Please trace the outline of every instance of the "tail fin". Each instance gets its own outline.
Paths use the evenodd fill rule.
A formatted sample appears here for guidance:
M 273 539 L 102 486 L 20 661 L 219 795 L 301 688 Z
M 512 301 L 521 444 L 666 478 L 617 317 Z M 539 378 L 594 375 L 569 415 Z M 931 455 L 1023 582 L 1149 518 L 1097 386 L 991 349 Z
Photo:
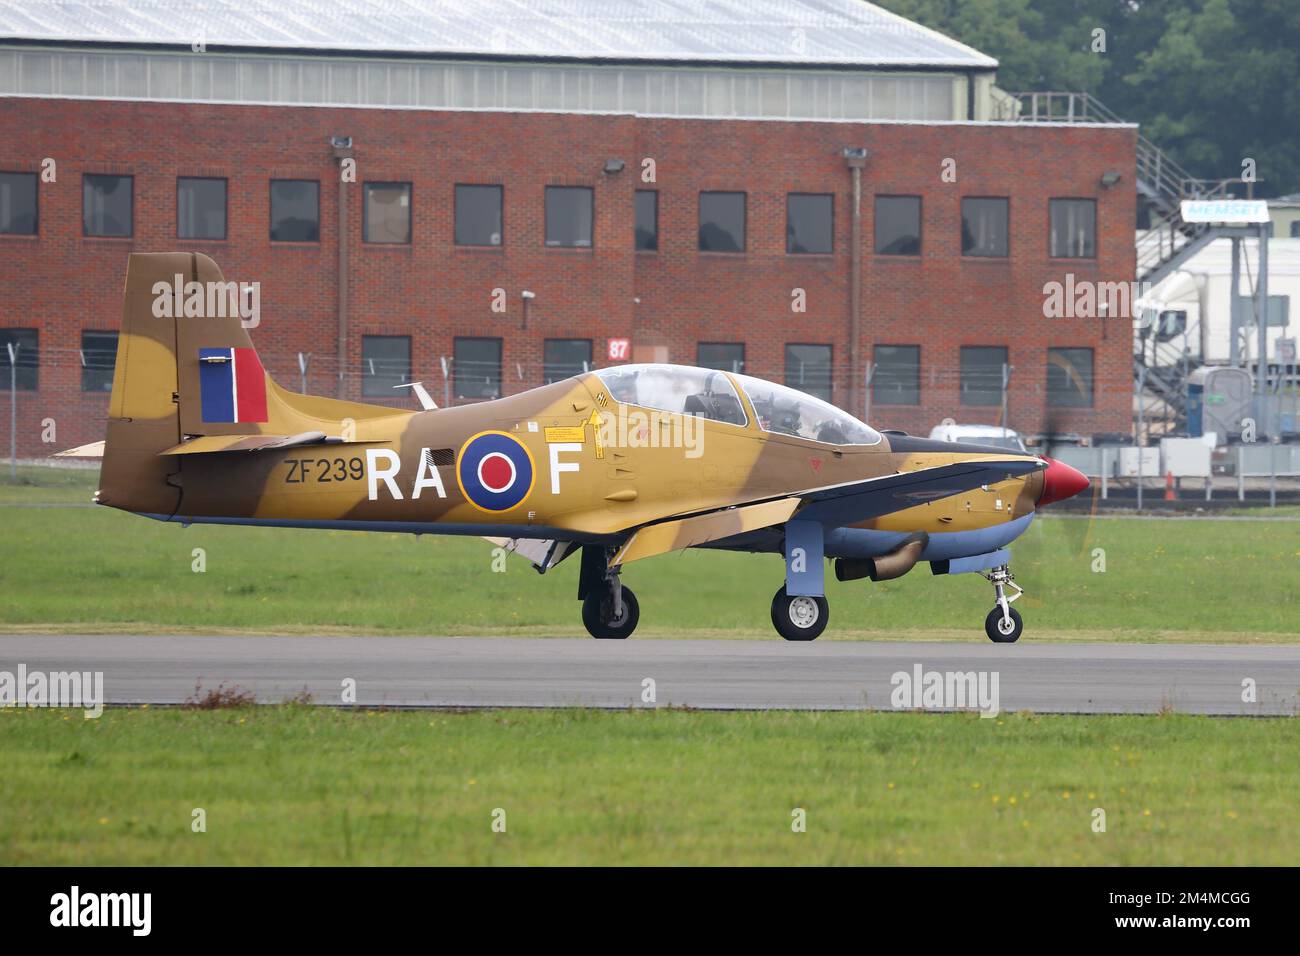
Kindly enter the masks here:
M 132 511 L 172 515 L 180 509 L 182 456 L 160 454 L 195 436 L 292 435 L 315 431 L 335 436 L 348 421 L 358 423 L 404 413 L 390 408 L 286 392 L 267 375 L 239 315 L 236 283 L 226 282 L 214 260 L 199 253 L 136 253 L 129 259 L 98 501 Z
M 181 441 L 175 321 L 153 316 L 154 285 L 166 276 L 194 271 L 194 254 L 173 253 L 165 254 L 133 254 L 129 256 L 99 491 L 95 499 L 100 503 L 155 514 L 174 514 L 180 505 L 180 486 L 173 481 L 180 466 L 176 461 L 157 453 Z

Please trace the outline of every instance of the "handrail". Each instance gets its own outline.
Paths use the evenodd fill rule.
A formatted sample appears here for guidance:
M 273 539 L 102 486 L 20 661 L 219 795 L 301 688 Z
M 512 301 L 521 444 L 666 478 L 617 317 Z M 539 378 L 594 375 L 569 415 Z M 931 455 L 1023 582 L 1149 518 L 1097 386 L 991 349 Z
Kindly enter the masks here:
M 1112 110 L 1090 93 L 1078 91 L 1003 91 L 1011 101 L 1000 103 L 996 118 L 1003 121 L 1024 122 L 1092 122 L 1120 124 L 1125 122 Z M 1194 177 L 1147 138 L 1139 133 L 1137 148 L 1137 167 L 1139 173 L 1167 203 L 1187 198 L 1208 199 L 1226 196 L 1228 187 L 1235 179 L 1207 180 Z

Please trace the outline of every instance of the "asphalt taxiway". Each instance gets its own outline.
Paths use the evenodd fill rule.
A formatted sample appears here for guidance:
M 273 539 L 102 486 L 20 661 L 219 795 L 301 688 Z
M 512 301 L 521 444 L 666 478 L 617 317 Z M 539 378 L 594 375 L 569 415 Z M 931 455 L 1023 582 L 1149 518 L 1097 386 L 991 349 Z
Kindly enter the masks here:
M 1238 646 L 1191 644 L 1022 643 L 1004 646 L 975 641 L 958 643 L 821 641 L 801 645 L 775 640 L 596 640 L 492 637 L 371 637 L 57 635 L 0 635 L 0 671 L 103 671 L 107 704 L 176 704 L 224 684 L 251 693 L 261 702 L 279 702 L 307 691 L 317 704 L 343 704 L 345 688 L 355 685 L 355 703 L 362 706 L 441 707 L 645 707 L 646 680 L 653 681 L 654 705 L 717 709 L 892 709 L 898 674 L 996 672 L 1000 711 L 1030 710 L 1041 713 L 1154 713 L 1162 711 L 1224 715 L 1295 715 L 1300 712 L 1300 645 Z

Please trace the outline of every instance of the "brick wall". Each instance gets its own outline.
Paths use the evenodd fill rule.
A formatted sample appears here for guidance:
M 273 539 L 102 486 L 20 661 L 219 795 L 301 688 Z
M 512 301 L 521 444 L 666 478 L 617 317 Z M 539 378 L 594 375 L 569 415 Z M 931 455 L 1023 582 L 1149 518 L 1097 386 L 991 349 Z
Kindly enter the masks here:
M 1042 286 L 1072 271 L 1079 280 L 1130 281 L 1134 270 L 1134 129 L 957 124 L 878 124 L 675 119 L 604 115 L 273 107 L 9 99 L 0 101 L 0 171 L 36 171 L 47 156 L 57 162 L 57 182 L 40 184 L 39 237 L 0 237 L 0 326 L 41 329 L 40 391 L 19 394 L 20 455 L 42 456 L 41 420 L 57 421 L 57 449 L 101 437 L 108 397 L 81 393 L 77 349 L 82 329 L 116 329 L 127 253 L 191 248 L 214 257 L 229 279 L 260 282 L 262 322 L 251 334 L 278 380 L 297 388 L 296 352 L 311 352 L 310 389 L 335 393 L 338 170 L 327 140 L 333 134 L 353 137 L 359 182 L 348 185 L 350 274 L 349 372 L 358 370 L 362 333 L 410 334 L 414 372 L 441 401 L 440 361 L 458 334 L 502 337 L 505 392 L 540 384 L 543 338 L 591 338 L 600 363 L 609 337 L 631 337 L 635 346 L 666 346 L 669 360 L 693 364 L 697 341 L 743 341 L 749 372 L 781 379 L 787 341 L 833 345 L 836 402 L 848 403 L 849 369 L 851 182 L 841 149 L 861 145 L 871 152 L 863 173 L 862 358 L 870 362 L 874 343 L 921 345 L 921 406 L 873 406 L 873 424 L 923 433 L 948 414 L 964 421 L 992 421 L 998 410 L 958 405 L 959 346 L 1006 345 L 1014 368 L 1011 426 L 1029 432 L 1043 427 L 1047 347 L 1080 346 L 1095 349 L 1094 407 L 1062 410 L 1056 425 L 1085 433 L 1129 430 L 1131 329 L 1124 319 L 1045 319 Z M 269 181 L 272 177 L 321 180 L 321 241 L 312 245 L 269 242 Z M 134 236 L 130 239 L 83 238 L 81 193 L 84 172 L 134 175 Z M 176 239 L 176 177 L 221 176 L 229 180 L 227 240 L 215 242 Z M 498 183 L 504 186 L 504 244 L 498 249 L 456 247 L 453 242 L 454 183 Z M 389 247 L 361 242 L 362 181 L 411 181 L 413 243 Z M 738 255 L 700 253 L 696 247 L 698 192 L 706 188 L 747 193 L 747 249 Z M 544 246 L 544 186 L 590 185 L 595 195 L 594 243 L 588 250 Z M 961 257 L 960 199 L 964 196 L 1010 196 L 1010 256 L 995 261 Z M 835 194 L 834 253 L 826 257 L 785 254 L 786 193 L 793 191 Z M 1048 198 L 1095 197 L 1099 213 L 1096 260 L 1048 259 Z M 872 252 L 873 195 L 920 194 L 924 235 L 920 257 L 877 256 Z M 635 253 L 631 215 L 635 188 L 659 189 L 660 251 Z M 535 292 L 527 332 L 519 330 L 523 289 Z M 508 313 L 490 310 L 496 287 L 507 290 Z M 790 310 L 794 288 L 806 290 L 807 313 Z M 943 159 L 956 160 L 957 182 L 941 181 Z M 1119 185 L 1107 191 L 1098 182 L 1107 170 L 1123 174 Z M 641 182 L 643 158 L 655 160 L 656 182 Z M 0 413 L 1 455 L 8 452 L 8 413 Z M 621 174 L 601 172 L 611 157 L 627 162 Z

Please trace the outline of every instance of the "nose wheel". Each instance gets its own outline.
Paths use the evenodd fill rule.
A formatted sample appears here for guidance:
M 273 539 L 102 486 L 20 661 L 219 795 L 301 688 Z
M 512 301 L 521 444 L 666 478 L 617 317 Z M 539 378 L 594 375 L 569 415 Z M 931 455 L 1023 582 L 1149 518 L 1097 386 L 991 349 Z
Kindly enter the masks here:
M 771 610 L 772 622 L 780 635 L 788 641 L 812 641 L 822 633 L 826 626 L 829 614 L 828 602 L 824 596 L 788 596 L 784 585 L 774 596 Z
M 986 617 L 985 626 L 987 636 L 995 643 L 1015 643 L 1019 638 L 1023 630 L 1023 622 L 1019 613 L 1009 605 L 1023 595 L 1024 589 L 1014 583 L 1013 576 L 1008 565 L 1002 565 L 983 574 L 993 586 L 995 593 L 995 606 Z

